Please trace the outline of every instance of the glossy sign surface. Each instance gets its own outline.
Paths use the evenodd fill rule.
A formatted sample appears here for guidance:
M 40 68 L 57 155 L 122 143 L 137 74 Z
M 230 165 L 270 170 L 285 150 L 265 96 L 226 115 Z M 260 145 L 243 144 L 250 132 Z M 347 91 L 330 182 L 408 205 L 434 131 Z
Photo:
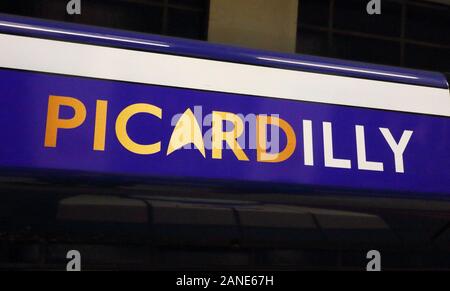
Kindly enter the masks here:
M 17 167 L 41 169 L 60 169 L 171 178 L 220 179 L 240 181 L 268 182 L 364 189 L 425 192 L 448 194 L 449 184 L 449 140 L 441 137 L 448 134 L 449 126 L 447 117 L 442 117 L 304 102 L 195 90 L 53 75 L 11 70 L 0 70 L 1 110 L 0 119 L 3 126 L 0 163 L 4 167 Z M 222 159 L 214 159 L 208 148 L 204 158 L 197 149 L 179 149 L 167 156 L 167 148 L 174 129 L 173 115 L 184 113 L 188 108 L 195 110 L 195 106 L 201 106 L 202 114 L 206 115 L 216 111 L 246 114 L 275 114 L 290 124 L 295 133 L 296 149 L 286 161 L 276 163 L 258 162 L 255 149 L 248 149 L 243 145 L 248 161 L 238 160 L 232 150 L 224 148 Z M 49 95 L 71 96 L 82 102 L 86 109 L 86 119 L 79 127 L 71 129 L 59 129 L 56 147 L 44 147 Z M 125 107 L 141 103 L 151 104 L 162 109 L 162 119 L 148 114 L 137 114 L 128 121 L 127 128 L 128 134 L 136 143 L 145 144 L 161 142 L 161 150 L 153 154 L 143 155 L 131 152 L 119 142 L 115 129 L 116 118 Z M 396 172 L 393 152 L 379 128 L 388 128 L 397 143 L 406 129 L 413 132 L 403 153 L 404 173 Z M 104 150 L 94 150 L 93 146 L 97 99 L 108 101 L 108 109 Z M 383 171 L 362 170 L 358 168 L 355 124 L 364 126 L 366 160 L 383 162 Z M 334 158 L 350 160 L 351 168 L 326 167 L 324 159 L 324 122 L 331 123 Z M 311 120 L 314 164 L 305 166 L 303 120 Z M 59 118 L 70 119 L 74 113 L 71 107 L 61 107 Z M 202 134 L 206 133 L 212 126 L 202 126 Z M 280 148 L 284 147 L 287 139 L 282 136 Z
M 213 47 L 196 43 L 184 44 L 185 54 L 170 41 L 153 41 L 153 48 L 144 51 L 105 46 L 104 42 L 121 43 L 117 38 L 100 34 L 83 43 L 70 42 L 70 37 L 87 37 L 74 32 L 54 40 L 30 37 L 30 23 L 12 25 L 10 21 L 0 36 L 0 121 L 3 126 L 0 148 L 0 169 L 53 170 L 121 175 L 177 180 L 248 182 L 354 191 L 378 191 L 407 195 L 411 193 L 444 196 L 450 195 L 450 122 L 450 99 L 446 82 L 440 74 L 382 67 L 346 65 L 338 60 L 334 63 L 253 52 L 253 57 L 261 63 L 250 61 L 236 52 L 235 56 L 241 63 L 230 62 L 230 51 L 220 60 L 217 50 L 209 59 L 195 57 L 193 51 L 205 53 Z M 283 124 L 267 125 L 266 130 L 280 128 L 275 153 L 285 153 L 271 160 L 264 158 L 259 143 L 273 141 L 275 137 L 271 133 L 263 139 L 258 133 L 258 122 L 266 116 L 273 116 Z M 178 129 L 189 134 L 198 129 L 200 135 L 188 142 L 181 142 Z M 40 27 L 34 34 L 61 34 L 62 28 Z M 214 149 L 214 138 L 222 137 L 228 131 L 233 137 L 216 142 Z M 135 45 L 145 45 L 143 39 L 128 38 Z M 264 62 L 279 62 L 280 66 L 265 66 Z M 8 34 L 19 30 L 27 37 Z M 188 120 L 188 125 L 178 125 L 179 120 Z

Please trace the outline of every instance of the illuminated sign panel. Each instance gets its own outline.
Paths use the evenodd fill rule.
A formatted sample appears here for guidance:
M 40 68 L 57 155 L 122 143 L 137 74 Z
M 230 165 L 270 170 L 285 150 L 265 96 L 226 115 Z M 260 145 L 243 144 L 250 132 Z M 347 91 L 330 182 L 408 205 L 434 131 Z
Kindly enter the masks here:
M 284 162 L 290 158 L 296 150 L 297 142 L 297 135 L 291 124 L 278 116 L 251 113 L 246 116 L 237 113 L 213 110 L 211 114 L 211 126 L 209 135 L 202 133 L 202 119 L 197 119 L 189 106 L 183 114 L 176 115 L 175 126 L 172 132 L 159 134 L 155 142 L 143 144 L 135 141 L 131 136 L 128 129 L 128 124 L 133 117 L 144 113 L 162 121 L 163 109 L 159 106 L 148 103 L 137 103 L 128 105 L 118 113 L 117 118 L 111 117 L 112 122 L 108 122 L 108 100 L 97 100 L 96 105 L 91 111 L 95 114 L 94 123 L 92 127 L 92 150 L 97 151 L 106 151 L 106 134 L 108 130 L 108 125 L 114 125 L 115 136 L 118 142 L 127 150 L 132 153 L 144 156 L 164 153 L 168 156 L 177 150 L 187 146 L 185 149 L 198 150 L 205 159 L 205 144 L 209 144 L 212 159 L 223 159 L 222 153 L 226 148 L 232 151 L 238 161 L 250 161 L 250 156 L 244 152 L 246 148 L 256 150 L 256 162 L 279 163 Z M 87 116 L 87 110 L 85 104 L 78 99 L 72 97 L 56 96 L 49 96 L 45 133 L 44 147 L 57 148 L 58 132 L 64 129 L 74 130 L 83 125 Z M 391 148 L 396 173 L 404 173 L 404 154 L 413 133 L 413 130 L 403 130 L 397 142 L 389 128 L 379 127 L 380 133 L 378 139 L 382 136 L 386 143 L 385 147 Z M 323 159 L 324 167 L 348 169 L 353 168 L 351 159 L 335 158 L 334 149 L 332 122 L 323 120 L 319 125 L 322 129 L 321 147 L 323 151 Z M 365 125 L 354 125 L 354 144 L 349 141 L 345 144 L 356 151 L 357 169 L 384 172 L 384 162 L 367 161 L 365 130 Z M 313 121 L 308 119 L 301 119 L 301 136 L 303 140 L 303 163 L 307 166 L 314 166 L 314 146 L 315 142 L 312 129 Z M 152 135 L 155 127 L 162 127 L 163 121 L 145 127 L 142 122 L 138 126 L 137 135 Z M 276 148 L 268 152 L 267 145 L 267 127 L 277 126 L 277 128 L 271 139 Z M 65 106 L 74 112 L 70 118 L 62 118 L 60 112 Z M 284 146 L 280 151 L 281 133 L 285 136 Z M 167 140 L 167 150 L 161 148 L 162 140 Z M 224 122 L 230 122 L 232 126 L 224 126 Z M 246 129 L 248 133 L 254 133 L 246 136 Z M 190 143 L 196 147 L 189 147 Z M 173 92 L 173 97 L 178 94 Z M 247 128 L 245 122 L 249 122 Z
M 427 193 L 442 195 L 450 195 L 450 146 L 449 131 L 450 101 L 448 89 L 433 87 L 297 71 L 89 45 L 0 34 L 1 55 L 0 60 L 0 121 L 3 125 L 0 149 L 0 166 L 4 169 L 60 170 L 136 176 L 147 178 L 214 180 L 245 182 L 268 182 L 278 184 L 354 190 Z M 414 78 L 414 75 L 400 74 L 396 78 Z

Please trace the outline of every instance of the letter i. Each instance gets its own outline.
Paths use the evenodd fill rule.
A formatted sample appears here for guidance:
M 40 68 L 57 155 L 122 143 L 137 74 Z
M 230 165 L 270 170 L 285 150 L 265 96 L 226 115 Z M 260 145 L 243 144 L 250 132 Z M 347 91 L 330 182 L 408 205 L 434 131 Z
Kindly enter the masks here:
M 93 149 L 97 151 L 103 151 L 105 150 L 106 128 L 107 112 L 107 108 L 108 102 L 104 100 L 97 100 L 96 109 L 95 127 L 94 132 L 94 138 Z
M 310 120 L 303 120 L 303 132 L 304 152 L 304 164 L 308 166 L 313 166 L 314 164 L 313 146 L 312 127 L 312 121 Z

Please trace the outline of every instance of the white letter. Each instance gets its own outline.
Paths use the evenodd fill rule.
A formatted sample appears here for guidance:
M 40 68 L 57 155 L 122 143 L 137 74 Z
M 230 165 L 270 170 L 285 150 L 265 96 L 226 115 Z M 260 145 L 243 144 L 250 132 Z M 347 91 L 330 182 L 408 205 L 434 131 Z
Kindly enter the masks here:
M 202 288 L 206 288 L 204 289 L 208 288 L 209 284 L 210 278 L 204 278 L 204 280 L 205 286 Z
M 381 0 L 373 0 L 369 1 L 366 7 L 366 10 L 369 15 L 377 14 L 381 14 Z
M 326 167 L 343 168 L 350 169 L 351 167 L 351 162 L 350 160 L 342 159 L 335 159 L 333 156 L 333 149 L 332 132 L 331 123 L 329 122 L 323 122 L 323 133 L 324 151 L 325 165 Z
M 312 129 L 312 121 L 310 120 L 303 120 L 303 130 L 304 150 L 304 164 L 309 166 L 313 166 L 314 164 L 313 150 Z
M 383 171 L 383 163 L 379 162 L 375 162 L 367 161 L 366 156 L 365 135 L 364 130 L 364 126 L 358 125 L 356 125 L 355 128 L 356 134 L 357 156 L 358 165 L 358 169 L 362 170 Z
M 379 251 L 375 250 L 371 250 L 366 254 L 366 258 L 369 259 L 371 259 L 368 263 L 366 267 L 366 271 L 381 271 L 381 255 Z
M 71 250 L 67 252 L 66 257 L 68 259 L 72 259 L 67 263 L 66 267 L 66 270 L 69 271 L 80 271 L 81 269 L 81 255 L 79 251 L 75 250 Z
M 67 13 L 71 15 L 76 14 L 81 14 L 81 0 L 73 0 L 69 1 L 66 7 Z
M 413 131 L 407 130 L 404 131 L 402 135 L 398 144 L 397 144 L 392 135 L 389 129 L 385 128 L 379 128 L 394 154 L 395 162 L 395 169 L 397 173 L 404 173 L 404 169 L 403 154 L 408 143 L 413 133 Z

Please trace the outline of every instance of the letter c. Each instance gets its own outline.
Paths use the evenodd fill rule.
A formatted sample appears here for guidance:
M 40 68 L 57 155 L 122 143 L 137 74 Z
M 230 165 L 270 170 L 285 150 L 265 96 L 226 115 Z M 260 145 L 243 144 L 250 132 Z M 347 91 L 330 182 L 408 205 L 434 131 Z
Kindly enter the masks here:
M 136 114 L 141 113 L 147 113 L 155 116 L 161 119 L 162 117 L 162 109 L 156 106 L 149 104 L 141 103 L 137 103 L 139 104 L 134 104 L 127 107 L 120 113 L 117 119 L 115 128 L 117 137 L 120 143 L 128 150 L 134 153 L 143 155 L 147 155 L 156 153 L 161 150 L 161 142 L 145 145 L 139 144 L 133 141 L 129 136 L 127 132 L 127 124 L 130 118 Z

